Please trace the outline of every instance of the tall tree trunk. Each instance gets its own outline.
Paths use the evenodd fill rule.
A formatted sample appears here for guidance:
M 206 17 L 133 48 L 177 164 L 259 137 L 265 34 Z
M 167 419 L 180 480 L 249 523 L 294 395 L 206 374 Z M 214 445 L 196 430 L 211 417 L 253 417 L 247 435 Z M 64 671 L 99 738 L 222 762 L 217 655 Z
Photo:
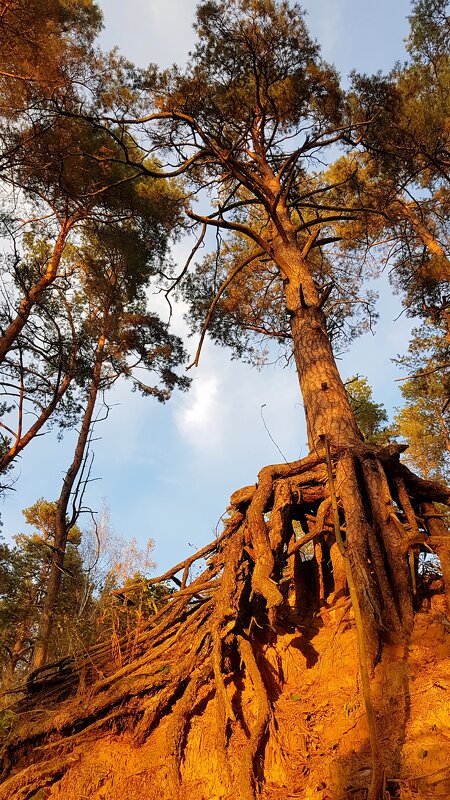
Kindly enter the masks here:
M 46 661 L 52 624 L 52 620 L 57 600 L 61 579 L 69 531 L 67 520 L 67 511 L 70 498 L 76 479 L 82 465 L 90 430 L 101 377 L 106 339 L 106 326 L 97 343 L 96 354 L 88 400 L 83 417 L 72 463 L 66 474 L 56 508 L 55 525 L 54 552 L 46 589 L 39 627 L 39 633 L 35 647 L 33 659 L 33 668 L 37 669 L 43 666 Z
M 293 350 L 305 412 L 307 425 L 308 442 L 311 451 L 319 447 L 323 449 L 322 437 L 326 436 L 333 447 L 355 447 L 363 441 L 344 385 L 338 372 L 327 329 L 325 316 L 321 308 L 321 300 L 313 279 L 311 267 L 301 255 L 297 241 L 292 241 L 287 246 L 283 245 L 276 247 L 275 257 L 281 269 L 288 277 L 285 283 L 286 306 L 291 318 L 291 326 Z
M 286 282 L 286 304 L 291 317 L 293 349 L 305 410 L 310 451 L 333 451 L 336 465 L 336 483 L 341 512 L 335 507 L 335 526 L 339 527 L 340 512 L 345 530 L 345 541 L 337 558 L 342 560 L 345 551 L 346 575 L 355 616 L 358 621 L 358 652 L 372 752 L 372 776 L 368 794 L 369 800 L 381 800 L 383 792 L 383 757 L 379 749 L 376 719 L 370 688 L 369 672 L 379 653 L 381 627 L 394 638 L 406 636 L 412 624 L 412 600 L 407 562 L 404 553 L 404 538 L 396 521 L 396 514 L 384 468 L 365 445 L 336 365 L 319 297 L 310 274 L 302 268 Z
M 362 439 L 344 386 L 337 369 L 326 328 L 325 316 L 318 306 L 299 305 L 292 316 L 291 323 L 294 355 L 304 404 L 307 426 L 308 439 L 310 450 L 316 449 L 320 444 L 321 438 L 326 436 L 336 448 L 353 446 L 361 444 Z
M 307 294 L 303 289 L 304 282 L 293 287 L 291 280 L 286 292 L 288 308 L 290 312 L 294 354 L 306 413 L 310 450 L 321 451 L 325 437 L 330 444 L 337 462 L 338 490 L 346 525 L 348 545 L 354 568 L 358 575 L 357 587 L 361 605 L 366 611 L 366 624 L 374 632 L 376 627 L 374 615 L 379 616 L 383 607 L 384 623 L 388 629 L 397 631 L 404 626 L 408 629 L 412 620 L 410 582 L 406 560 L 403 554 L 404 542 L 402 532 L 395 520 L 396 514 L 387 477 L 383 466 L 369 447 L 365 446 L 335 361 L 320 302 L 309 303 Z M 377 562 L 379 573 L 377 577 L 378 591 L 368 569 L 368 561 Z M 383 566 L 380 550 L 385 552 L 387 563 Z M 369 650 L 374 654 L 375 640 Z M 390 585 L 389 574 L 396 585 Z M 377 593 L 381 590 L 382 597 L 377 600 Z

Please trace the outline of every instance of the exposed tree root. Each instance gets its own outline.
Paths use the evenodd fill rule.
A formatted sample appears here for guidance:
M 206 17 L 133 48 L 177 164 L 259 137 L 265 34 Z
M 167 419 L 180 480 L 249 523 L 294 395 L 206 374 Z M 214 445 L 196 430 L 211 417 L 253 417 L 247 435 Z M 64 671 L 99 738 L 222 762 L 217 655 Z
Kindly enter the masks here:
M 226 791 L 245 800 L 258 798 L 263 782 L 264 753 L 269 727 L 276 723 L 273 717 L 274 700 L 284 681 L 282 673 L 268 674 L 263 652 L 286 627 L 299 631 L 301 644 L 305 620 L 316 613 L 326 624 L 334 607 L 341 608 L 349 587 L 357 621 L 363 632 L 362 686 L 366 694 L 370 673 L 384 645 L 407 641 L 413 618 L 413 596 L 417 589 L 417 559 L 408 555 L 424 545 L 440 555 L 449 598 L 450 565 L 448 532 L 435 503 L 449 504 L 449 489 L 413 475 L 399 460 L 400 446 L 379 450 L 362 445 L 358 452 L 334 452 L 332 481 L 324 453 L 313 454 L 300 461 L 267 467 L 260 472 L 257 485 L 233 493 L 224 532 L 218 539 L 152 582 L 173 578 L 180 587 L 131 643 L 124 637 L 120 642 L 122 664 L 119 668 L 111 657 L 109 642 L 101 644 L 77 658 L 32 673 L 22 699 L 11 708 L 16 720 L 3 747 L 3 783 L 0 787 L 0 800 L 13 798 L 28 800 L 41 788 L 58 781 L 71 764 L 71 752 L 100 730 L 131 730 L 135 746 L 141 746 L 159 724 L 165 725 L 166 748 L 165 759 L 168 797 L 178 797 L 183 780 L 183 755 L 191 724 L 210 698 L 215 697 L 217 721 L 216 754 Z M 188 569 L 203 558 L 207 560 L 200 575 L 188 584 Z M 238 767 L 228 755 L 235 737 L 241 742 Z M 251 710 L 239 700 L 242 685 L 254 695 Z M 382 797 L 381 781 L 373 779 L 370 798 L 376 800 Z M 369 708 L 369 732 L 376 737 L 376 715 Z
M 339 517 L 339 509 L 336 495 L 329 442 L 325 439 L 325 445 L 329 487 L 333 519 L 335 539 L 341 556 L 344 562 L 345 571 L 350 598 L 354 613 L 360 673 L 372 758 L 372 770 L 371 781 L 368 793 L 368 800 L 378 800 L 383 790 L 384 768 L 379 749 L 375 714 L 370 687 L 370 679 L 368 661 L 368 652 L 366 646 L 366 634 L 360 598 L 355 582 L 356 563 L 352 565 L 348 541 L 343 539 Z M 365 599 L 368 595 L 368 570 L 357 573 L 361 581 L 362 590 L 361 594 Z M 347 465 L 343 459 L 339 466 L 343 468 L 347 467 L 347 475 L 356 478 L 350 458 L 346 458 Z M 353 485 L 352 502 L 359 510 L 362 505 L 359 501 L 359 494 Z M 350 530 L 353 522 L 348 511 L 346 515 L 347 530 Z M 364 520 L 362 515 L 359 520 L 364 531 Z M 371 638 L 369 630 L 368 634 L 369 642 Z

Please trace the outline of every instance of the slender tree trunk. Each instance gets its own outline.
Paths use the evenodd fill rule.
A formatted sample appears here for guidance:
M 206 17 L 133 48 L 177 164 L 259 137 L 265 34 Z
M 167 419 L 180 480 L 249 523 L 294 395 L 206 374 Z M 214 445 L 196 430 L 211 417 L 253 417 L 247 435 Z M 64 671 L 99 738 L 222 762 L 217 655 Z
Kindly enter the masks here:
M 57 504 L 55 519 L 55 534 L 54 543 L 55 549 L 49 574 L 39 627 L 39 633 L 34 651 L 33 668 L 37 669 L 43 666 L 46 661 L 52 624 L 52 620 L 60 586 L 69 530 L 66 517 L 70 497 L 78 474 L 82 465 L 90 430 L 101 377 L 106 339 L 106 326 L 98 341 L 88 400 L 83 417 L 72 463 L 66 474 Z
M 41 569 L 39 578 L 31 590 L 28 602 L 28 609 L 24 616 L 17 624 L 15 640 L 13 645 L 8 654 L 7 667 L 2 682 L 2 689 L 3 693 L 7 692 L 13 685 L 16 671 L 18 665 L 25 652 L 34 649 L 32 644 L 34 636 L 32 632 L 36 622 L 36 616 L 38 612 L 38 599 L 44 588 L 47 580 L 49 569 L 49 564 L 44 562 Z M 49 535 L 44 533 L 44 544 L 48 542 Z M 26 647 L 27 642 L 30 644 Z
M 6 328 L 0 337 L 0 363 L 3 362 L 6 356 L 13 346 L 25 325 L 35 304 L 39 300 L 40 296 L 55 280 L 57 276 L 67 237 L 76 220 L 73 217 L 64 219 L 61 225 L 58 237 L 54 246 L 53 252 L 44 275 L 28 290 L 22 299 L 15 317 Z
M 446 450 L 450 453 L 450 432 L 449 430 L 441 409 L 439 407 L 438 415 L 438 419 L 444 438 Z
M 75 372 L 78 349 L 78 343 L 71 315 L 69 310 L 69 317 L 71 325 L 72 335 L 72 345 L 70 355 L 69 363 L 65 370 L 63 368 L 63 353 L 60 349 L 60 359 L 59 372 L 54 391 L 53 396 L 48 405 L 44 408 L 25 434 L 21 434 L 20 425 L 15 440 L 9 449 L 0 460 L 0 473 L 6 469 L 11 463 L 33 439 L 39 432 L 48 420 L 68 390 L 72 381 Z M 68 303 L 66 299 L 65 304 L 68 310 Z M 22 373 L 22 386 L 24 379 Z

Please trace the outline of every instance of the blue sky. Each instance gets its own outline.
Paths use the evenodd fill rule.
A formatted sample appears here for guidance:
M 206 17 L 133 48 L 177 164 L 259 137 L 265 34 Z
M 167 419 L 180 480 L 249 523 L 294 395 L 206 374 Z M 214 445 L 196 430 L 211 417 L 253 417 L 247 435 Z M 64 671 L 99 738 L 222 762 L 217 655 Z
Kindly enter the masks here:
M 228 353 L 207 343 L 188 395 L 176 395 L 165 407 L 129 391 L 126 384 L 119 385 L 109 398 L 113 406 L 107 421 L 98 426 L 93 475 L 100 479 L 89 486 L 86 501 L 94 511 L 100 509 L 103 497 L 111 510 L 111 523 L 117 534 L 143 542 L 151 536 L 156 544 L 153 557 L 158 563 L 158 573 L 213 538 L 214 527 L 225 510 L 230 493 L 241 486 L 254 482 L 259 468 L 281 459 L 261 420 L 261 407 L 264 403 L 264 419 L 274 439 L 289 460 L 307 452 L 302 405 L 295 371 L 272 365 L 259 372 L 243 364 L 230 361 Z M 353 68 L 366 73 L 389 69 L 395 61 L 404 59 L 403 39 L 407 33 L 407 17 L 410 6 L 406 0 L 378 0 L 310 0 L 303 4 L 311 31 L 321 43 L 324 57 L 335 64 L 344 78 Z M 196 3 L 188 0 L 128 0 L 125 13 L 123 0 L 101 0 L 105 24 L 102 39 L 103 47 L 119 46 L 124 55 L 142 66 L 153 60 L 163 66 L 184 62 L 193 43 L 192 22 Z M 370 380 L 377 402 L 384 402 L 390 411 L 400 401 L 397 384 L 398 370 L 389 359 L 406 349 L 411 325 L 404 317 L 394 321 L 402 309 L 392 295 L 385 275 L 380 284 L 380 317 L 375 334 L 362 336 L 339 363 L 343 377 L 360 372 Z M 59 494 L 61 478 L 71 459 L 74 436 L 68 434 L 60 444 L 51 433 L 26 448 L 17 471 L 15 489 L 0 508 L 6 539 L 24 528 L 21 511 L 42 496 L 52 500 Z M 174 259 L 182 264 L 189 250 L 188 242 L 181 243 L 174 249 Z M 182 336 L 186 333 L 181 313 L 176 313 L 175 328 Z M 195 340 L 188 340 L 188 350 L 194 351 Z

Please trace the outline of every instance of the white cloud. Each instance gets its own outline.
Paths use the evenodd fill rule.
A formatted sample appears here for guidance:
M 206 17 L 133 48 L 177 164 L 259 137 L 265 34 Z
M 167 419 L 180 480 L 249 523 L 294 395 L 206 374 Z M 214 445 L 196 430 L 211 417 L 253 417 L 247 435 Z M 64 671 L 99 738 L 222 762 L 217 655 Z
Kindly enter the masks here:
M 100 5 L 104 15 L 105 29 L 102 36 L 102 44 L 107 48 L 118 45 L 124 54 L 140 66 L 145 66 L 151 62 L 155 62 L 164 67 L 169 66 L 174 62 L 183 63 L 194 40 L 192 25 L 194 19 L 196 4 L 195 0 L 164 0 L 132 0 L 127 4 L 126 23 L 124 25 L 124 5 L 122 0 L 101 0 Z
M 209 450 L 218 446 L 222 440 L 223 427 L 220 423 L 222 414 L 219 388 L 221 383 L 215 373 L 199 377 L 195 380 L 189 393 L 181 402 L 175 413 L 175 419 L 179 432 L 190 444 L 202 450 Z

